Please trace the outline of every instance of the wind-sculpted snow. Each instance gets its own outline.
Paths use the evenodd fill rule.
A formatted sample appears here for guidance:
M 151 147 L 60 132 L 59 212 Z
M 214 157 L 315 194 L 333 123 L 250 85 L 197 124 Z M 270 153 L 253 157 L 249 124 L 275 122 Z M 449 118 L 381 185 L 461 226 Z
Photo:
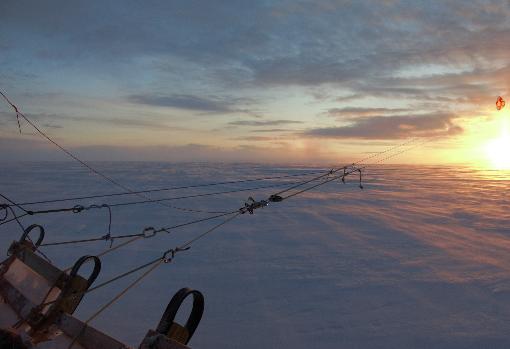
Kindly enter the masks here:
M 171 296 L 183 286 L 200 289 L 206 296 L 205 316 L 190 345 L 196 348 L 509 348 L 510 341 L 510 173 L 478 170 L 465 167 L 430 167 L 388 166 L 367 169 L 364 190 L 358 189 L 355 176 L 344 185 L 339 180 L 285 202 L 272 204 L 249 215 L 243 215 L 197 243 L 188 251 L 178 255 L 172 263 L 165 264 L 92 323 L 96 326 L 133 345 L 137 344 L 148 328 L 154 328 Z M 124 184 L 137 189 L 182 185 L 312 171 L 317 169 L 300 167 L 277 168 L 258 165 L 135 163 L 97 163 L 97 167 Z M 99 179 L 70 163 L 3 164 L 0 191 L 19 202 L 118 191 Z M 207 222 L 141 241 L 104 257 L 100 281 L 150 260 L 209 228 L 215 222 Z M 46 241 L 102 236 L 107 232 L 107 211 L 94 210 L 78 214 L 66 213 L 31 217 L 23 220 L 24 225 L 38 222 L 47 228 Z M 186 213 L 152 204 L 114 208 L 112 233 L 135 233 L 147 226 L 167 226 L 208 215 Z M 172 205 L 214 211 L 239 208 L 249 196 L 262 200 L 276 190 L 266 189 L 222 196 L 172 201 Z M 81 255 L 98 253 L 109 246 L 107 242 L 45 248 L 45 252 L 61 267 L 69 266 Z M 131 280 L 122 281 L 89 294 L 79 307 L 78 316 L 84 320 Z M 266 185 L 276 181 L 266 181 L 154 194 L 154 198 Z M 0 226 L 0 241 L 3 251 L 21 233 L 15 224 Z M 140 198 L 118 198 L 85 201 L 81 204 L 128 201 Z M 38 207 L 57 207 L 61 204 Z

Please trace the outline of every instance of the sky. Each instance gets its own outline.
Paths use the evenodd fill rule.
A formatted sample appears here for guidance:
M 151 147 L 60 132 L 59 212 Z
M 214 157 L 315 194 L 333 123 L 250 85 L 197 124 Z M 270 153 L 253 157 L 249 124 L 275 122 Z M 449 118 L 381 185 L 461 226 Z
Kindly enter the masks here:
M 413 163 L 457 163 L 494 164 L 505 155 L 504 147 L 510 145 L 507 127 L 510 122 L 508 108 L 498 112 L 495 107 L 496 97 L 509 95 L 510 7 L 509 1 L 262 1 L 45 1 L 3 0 L 0 4 L 0 87 L 22 111 L 57 141 L 87 160 L 220 161 L 250 161 L 274 163 L 325 163 L 356 160 L 413 138 L 429 142 L 391 161 Z M 64 159 L 63 155 L 39 137 L 23 122 L 19 135 L 15 116 L 7 104 L 0 104 L 0 158 L 7 160 Z

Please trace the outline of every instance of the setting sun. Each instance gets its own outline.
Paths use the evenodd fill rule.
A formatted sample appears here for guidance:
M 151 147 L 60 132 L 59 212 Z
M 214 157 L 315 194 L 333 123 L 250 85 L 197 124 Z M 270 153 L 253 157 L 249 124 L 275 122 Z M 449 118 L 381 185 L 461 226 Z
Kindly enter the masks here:
M 510 137 L 506 131 L 500 138 L 490 141 L 486 146 L 486 153 L 492 164 L 496 169 L 510 169 Z

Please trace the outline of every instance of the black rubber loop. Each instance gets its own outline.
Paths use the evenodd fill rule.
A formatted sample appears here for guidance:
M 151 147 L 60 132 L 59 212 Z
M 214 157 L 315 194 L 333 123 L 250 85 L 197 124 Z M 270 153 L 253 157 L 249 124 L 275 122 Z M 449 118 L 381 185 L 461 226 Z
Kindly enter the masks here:
M 43 227 L 40 225 L 36 224 L 32 224 L 24 230 L 24 232 L 21 237 L 19 241 L 20 242 L 24 242 L 30 233 L 34 228 L 39 228 L 39 236 L 35 244 L 36 248 L 40 246 L 43 240 L 45 235 L 45 231 Z
M 193 307 L 184 328 L 188 331 L 189 336 L 187 341 L 183 344 L 187 344 L 192 337 L 200 322 L 204 311 L 204 295 L 199 291 L 188 288 L 182 288 L 173 296 L 166 309 L 157 327 L 156 332 L 167 335 L 178 311 L 183 302 L 189 295 L 193 295 Z
M 70 273 L 71 278 L 79 274 L 78 273 L 78 272 L 82 265 L 90 260 L 94 260 L 94 266 L 93 270 L 91 274 L 87 280 L 87 289 L 89 288 L 96 279 L 100 272 L 101 268 L 101 263 L 100 259 L 96 256 L 92 256 L 86 255 L 87 256 L 83 256 L 79 259 L 77 261 L 74 265 Z

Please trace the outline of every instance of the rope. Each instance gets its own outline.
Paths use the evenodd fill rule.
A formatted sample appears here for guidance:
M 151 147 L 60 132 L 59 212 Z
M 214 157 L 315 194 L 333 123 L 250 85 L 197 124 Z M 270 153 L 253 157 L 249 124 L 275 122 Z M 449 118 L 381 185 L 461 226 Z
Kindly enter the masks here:
M 71 152 L 55 141 L 39 128 L 38 126 L 22 113 L 19 110 L 17 106 L 13 104 L 5 94 L 0 90 L 0 94 L 4 99 L 14 110 L 18 119 L 18 126 L 19 124 L 19 115 L 43 137 L 63 152 L 86 168 L 93 173 L 101 177 L 112 184 L 126 191 L 131 193 L 135 193 L 134 190 L 126 186 L 115 180 L 111 177 L 96 169 L 84 161 L 79 158 Z M 172 206 L 162 203 L 163 206 L 179 210 L 188 212 L 192 212 L 209 213 L 209 212 L 191 209 Z M 137 193 L 136 195 L 140 197 L 145 199 L 150 200 L 150 198 L 142 194 Z M 21 127 L 20 132 L 21 134 Z
M 179 248 L 183 249 L 188 248 L 195 242 L 201 239 L 215 230 L 220 227 L 238 217 L 241 213 L 240 212 L 224 221 L 210 229 L 194 238 L 186 242 L 179 247 Z
M 361 167 L 355 166 L 361 164 L 371 159 L 376 158 L 380 156 L 412 143 L 419 140 L 415 137 L 389 148 L 381 152 L 377 152 L 359 160 L 351 165 L 346 165 L 341 167 L 333 168 L 328 172 L 313 178 L 294 185 L 286 189 L 274 194 L 274 196 L 279 196 L 282 194 L 312 182 L 318 180 L 336 173 L 342 170 L 346 171 L 349 167 L 358 168 L 354 171 L 348 171 L 343 175 L 338 178 L 348 175 L 358 171 L 358 169 L 365 169 L 368 165 Z M 409 149 L 398 153 L 394 156 L 399 155 L 404 152 L 409 150 Z M 392 155 L 383 159 L 383 161 L 393 157 Z M 329 181 L 325 182 L 328 183 Z M 316 186 L 312 187 L 315 188 Z
M 165 232 L 169 233 L 171 229 L 172 230 L 186 226 L 199 223 L 237 213 L 237 209 L 236 211 L 229 212 L 216 215 L 183 223 L 171 226 L 158 229 L 151 227 L 147 227 L 140 233 L 110 236 L 109 240 L 139 237 L 150 238 L 156 235 L 161 232 Z M 92 242 L 96 241 L 107 240 L 105 235 L 101 237 L 87 239 L 71 240 L 65 241 L 44 243 L 39 246 L 50 246 L 70 244 L 79 243 Z
M 389 152 L 412 143 L 418 140 L 419 139 L 415 137 L 406 141 L 391 147 L 381 152 L 377 152 L 354 163 L 358 165 L 369 160 L 377 157 L 381 155 Z
M 7 221 L 5 221 L 1 224 L 4 224 L 8 222 L 13 220 L 15 221 L 24 233 L 25 229 L 19 219 L 22 216 L 17 216 L 16 213 L 12 207 L 13 206 L 7 205 L 6 207 L 6 211 L 9 210 L 13 216 L 13 218 Z
M 140 233 L 111 236 L 111 234 L 104 236 L 94 238 L 45 243 L 40 246 L 62 245 L 69 244 L 92 242 L 104 240 L 111 240 L 113 245 L 113 239 L 151 237 L 163 231 L 169 232 L 171 230 L 185 226 L 232 214 L 237 211 L 232 211 L 213 216 L 176 225 L 164 228 L 157 229 L 150 227 L 146 228 Z M 363 167 L 353 167 L 347 171 L 345 167 L 333 169 L 321 175 L 308 180 L 299 182 L 284 190 L 277 193 L 271 196 L 276 196 L 296 188 L 320 179 L 335 173 L 343 169 L 343 174 L 321 182 L 317 184 L 298 191 L 281 199 L 287 199 L 318 187 L 337 179 L 342 178 L 356 172 L 361 172 L 361 170 L 366 168 L 370 165 L 366 165 Z M 215 195 L 267 188 L 280 186 L 280 184 L 252 188 L 240 189 L 227 191 L 192 195 L 178 197 L 159 199 L 160 200 L 174 200 L 207 196 Z M 108 205 L 109 209 L 111 207 L 131 205 L 145 203 L 150 201 L 138 201 L 134 202 L 122 203 Z M 380 160 L 381 162 L 398 155 L 411 149 L 410 148 L 388 156 Z M 410 143 L 411 141 L 407 141 L 389 149 L 394 149 Z M 99 206 L 92 204 L 90 208 L 95 208 Z M 72 211 L 73 207 L 62 210 Z M 388 153 L 388 150 L 377 154 Z M 78 210 L 75 205 L 74 210 Z M 84 208 L 81 206 L 83 210 L 90 207 Z M 419 146 L 420 144 L 415 145 L 415 147 Z
M 137 240 L 143 238 L 139 236 L 137 237 L 133 237 L 133 238 L 122 243 L 114 247 L 111 247 L 106 249 L 102 252 L 96 255 L 96 257 L 100 258 L 107 254 L 112 252 L 125 246 Z M 69 268 L 64 269 L 64 272 L 69 272 L 73 267 L 74 266 L 67 267 Z M 113 244 L 113 240 L 112 238 L 112 242 Z
M 360 176 L 362 170 L 369 168 L 409 151 L 425 144 L 432 141 L 436 137 L 418 143 L 411 147 L 402 150 L 396 153 L 391 154 L 383 158 L 372 164 L 368 164 L 364 166 L 360 167 L 356 167 L 349 171 L 343 174 L 324 181 L 312 186 L 306 188 L 282 198 L 284 200 L 303 193 L 330 182 L 343 177 L 351 174 L 355 172 L 360 172 Z M 413 142 L 407 141 L 398 146 L 400 146 L 408 144 Z M 387 152 L 383 152 L 379 154 L 386 153 Z
M 17 216 L 16 215 L 12 218 L 2 221 L 0 221 L 0 226 L 6 224 L 7 224 L 13 221 L 17 221 L 19 219 L 24 217 L 28 215 L 29 214 L 25 213 L 24 214 Z M 9 207 L 11 206 L 6 206 Z M 3 206 L 2 209 L 4 208 Z
M 163 262 L 167 263 L 171 262 L 177 253 L 189 250 L 192 244 L 235 218 L 241 214 L 237 210 L 235 215 L 219 223 L 196 237 L 173 249 L 166 250 L 163 255 L 144 264 L 127 271 L 84 291 L 75 293 L 69 296 L 73 298 L 82 296 L 108 285 L 119 280 L 159 262 Z M 54 300 L 42 304 L 38 307 L 41 309 L 56 302 L 58 300 Z M 123 244 L 123 246 L 136 240 L 133 239 Z
M 115 302 L 123 296 L 126 292 L 132 288 L 163 262 L 170 263 L 178 252 L 189 250 L 192 244 L 208 235 L 217 229 L 238 217 L 238 216 L 247 212 L 253 213 L 253 210 L 267 205 L 268 201 L 264 200 L 260 202 L 251 199 L 251 204 L 244 207 L 236 211 L 229 213 L 234 215 L 216 225 L 175 248 L 165 251 L 162 256 L 155 259 L 119 275 L 83 292 L 72 295 L 69 297 L 76 297 L 96 290 L 152 265 L 150 269 L 145 272 L 132 283 L 107 303 L 104 305 L 85 322 L 86 325 Z M 291 198 L 335 180 L 342 178 L 349 174 L 359 171 L 361 175 L 361 168 L 353 168 L 349 171 L 345 172 L 341 175 L 334 176 L 312 186 L 306 188 L 282 198 L 284 200 Z M 137 234 L 134 238 L 116 247 L 119 248 L 135 241 L 142 237 Z M 153 231 L 150 236 L 154 236 L 159 232 L 171 228 L 163 228 L 156 230 L 153 228 L 145 228 Z M 73 340 L 69 347 L 70 349 L 76 340 L 82 333 L 86 326 L 84 326 L 80 332 Z M 411 149 L 407 149 L 399 153 L 386 157 L 386 159 L 396 156 Z M 188 222 L 174 227 L 192 224 L 195 222 Z M 43 307 L 55 302 L 53 301 L 40 305 Z M 201 221 L 217 218 L 218 216 L 202 219 Z
M 139 283 L 153 271 L 163 263 L 163 259 L 161 259 L 124 289 L 108 302 L 105 304 L 85 321 L 83 326 L 79 333 L 74 337 L 70 344 L 68 348 L 69 349 L 73 346 L 76 341 L 83 333 L 88 324 L 114 303 L 124 296 L 129 290 L 133 288 Z
M 271 188 L 287 185 L 288 184 L 278 183 L 269 185 L 256 187 L 236 189 L 218 192 L 197 194 L 166 198 L 127 202 L 98 205 L 96 204 L 88 206 L 77 205 L 72 207 L 55 209 L 42 210 L 28 211 L 28 214 L 32 215 L 65 212 L 79 213 L 85 210 L 96 208 L 108 207 L 110 209 L 114 207 L 118 207 L 135 205 L 161 202 L 203 197 L 230 194 L 240 192 L 250 191 Z M 217 214 L 230 213 L 225 211 L 214 211 L 209 213 Z
M 0 193 L 0 197 L 1 197 L 5 200 L 9 202 L 13 205 L 17 207 L 26 213 L 28 213 L 28 211 L 27 210 L 23 208 L 21 204 L 18 204 L 12 200 L 7 197 L 3 194 Z
M 316 174 L 325 172 L 323 170 L 306 173 L 292 174 L 268 177 L 261 177 L 252 179 L 236 180 L 202 184 L 161 188 L 152 189 L 129 192 L 123 192 L 107 194 L 103 194 L 84 196 L 69 197 L 60 199 L 51 199 L 39 201 L 21 203 L 20 205 L 30 205 L 52 203 L 70 201 L 76 201 L 88 199 L 92 199 L 110 197 L 130 195 L 136 194 L 149 193 L 180 190 L 224 185 L 235 184 L 268 180 L 283 179 L 285 178 L 300 177 Z

